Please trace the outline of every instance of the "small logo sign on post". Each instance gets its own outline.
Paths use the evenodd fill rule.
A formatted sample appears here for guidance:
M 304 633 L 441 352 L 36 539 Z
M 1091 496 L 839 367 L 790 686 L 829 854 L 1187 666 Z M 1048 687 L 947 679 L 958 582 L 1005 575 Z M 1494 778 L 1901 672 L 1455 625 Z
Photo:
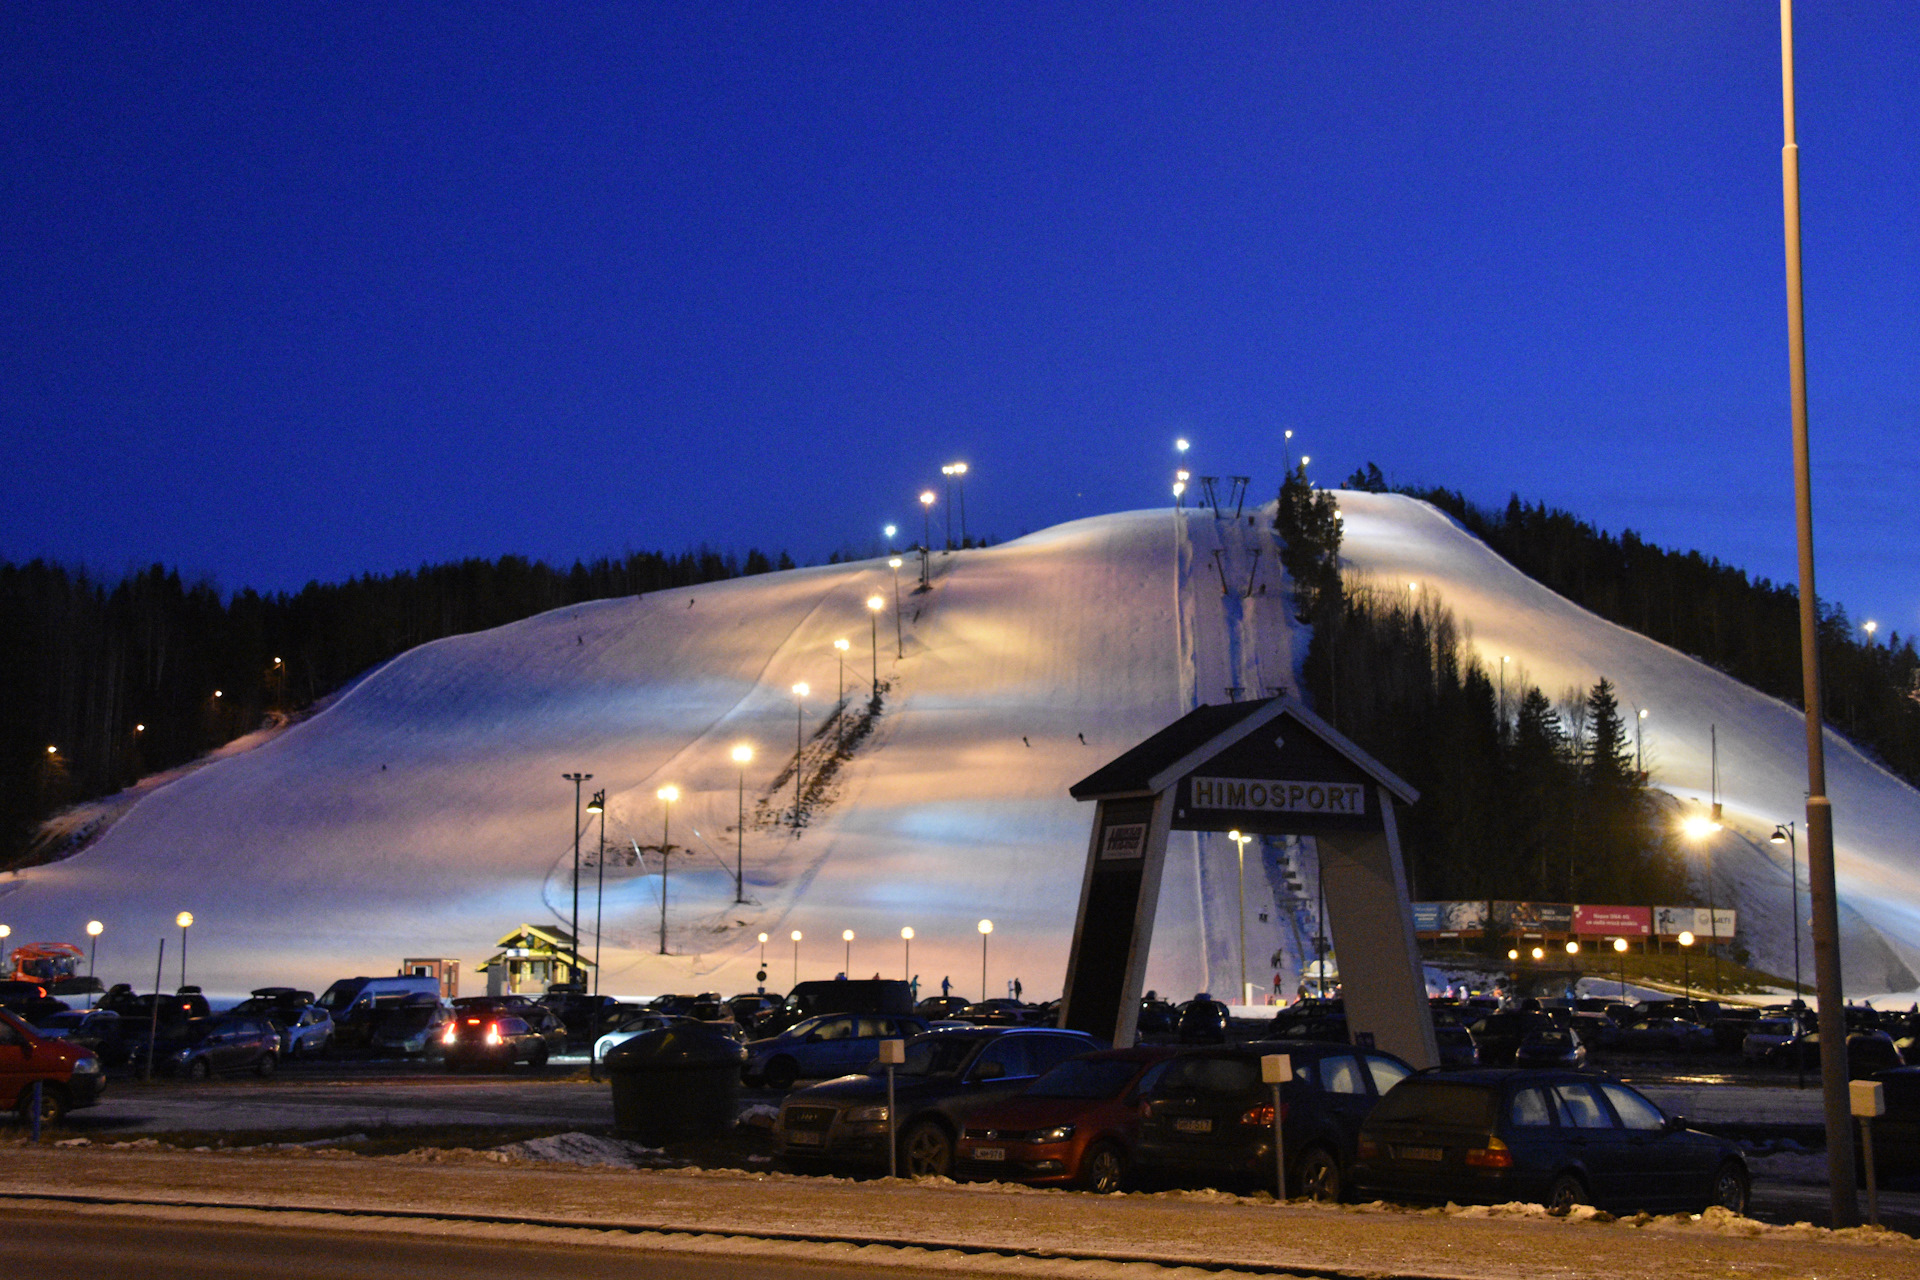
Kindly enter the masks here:
M 902 1039 L 886 1039 L 879 1043 L 878 1061 L 886 1067 L 888 1085 L 887 1096 L 887 1137 L 889 1178 L 897 1177 L 897 1147 L 896 1136 L 897 1126 L 894 1079 L 895 1067 L 905 1062 L 905 1045 Z
M 1286 1168 L 1284 1155 L 1282 1086 L 1293 1078 L 1290 1054 L 1271 1054 L 1262 1056 L 1260 1060 L 1262 1081 L 1271 1086 L 1273 1095 L 1273 1141 L 1275 1157 L 1277 1199 L 1283 1203 L 1286 1199 Z
M 1861 1150 L 1866 1179 L 1869 1224 L 1878 1228 L 1877 1183 L 1872 1139 L 1873 1119 L 1886 1114 L 1885 1090 L 1882 1082 L 1867 1080 L 1849 1081 L 1849 1098 L 1851 1114 L 1859 1119 L 1862 1143 Z

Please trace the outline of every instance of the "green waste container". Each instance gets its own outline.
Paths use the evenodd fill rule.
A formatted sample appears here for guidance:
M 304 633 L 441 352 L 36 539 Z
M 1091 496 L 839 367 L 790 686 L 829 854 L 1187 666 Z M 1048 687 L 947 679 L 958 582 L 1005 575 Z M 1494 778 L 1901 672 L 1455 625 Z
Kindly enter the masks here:
M 610 1079 L 617 1134 L 655 1146 L 675 1138 L 719 1136 L 731 1131 L 736 1121 L 742 1059 L 740 1043 L 714 1024 L 687 1022 L 638 1035 L 610 1049 L 601 1062 Z

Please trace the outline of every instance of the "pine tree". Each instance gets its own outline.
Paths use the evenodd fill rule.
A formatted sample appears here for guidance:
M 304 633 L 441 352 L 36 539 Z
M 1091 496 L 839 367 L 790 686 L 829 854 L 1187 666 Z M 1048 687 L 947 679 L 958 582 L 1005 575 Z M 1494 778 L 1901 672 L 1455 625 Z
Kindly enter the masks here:
M 1300 621 L 1311 623 L 1323 617 L 1323 611 L 1337 608 L 1340 596 L 1339 550 L 1342 536 L 1337 505 L 1330 493 L 1312 488 L 1302 464 L 1287 476 L 1279 492 L 1274 526 L 1281 543 L 1280 559 L 1294 586 L 1295 614 Z

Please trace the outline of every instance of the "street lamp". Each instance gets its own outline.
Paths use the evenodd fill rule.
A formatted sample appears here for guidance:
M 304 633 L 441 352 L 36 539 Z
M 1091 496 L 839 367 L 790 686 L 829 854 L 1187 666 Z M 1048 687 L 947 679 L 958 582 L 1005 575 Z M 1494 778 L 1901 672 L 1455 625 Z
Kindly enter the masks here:
M 579 961 L 578 946 L 580 848 L 581 813 L 581 783 L 592 778 L 591 773 L 574 772 L 561 774 L 563 780 L 574 782 L 576 793 L 576 806 L 573 834 L 574 853 L 573 866 L 571 934 L 572 962 L 569 968 L 569 981 L 577 982 L 580 976 L 578 970 Z
M 987 999 L 987 956 L 988 938 L 994 928 L 991 919 L 981 919 L 977 927 L 982 939 L 982 1000 Z
M 1717 912 L 1709 838 L 1723 828 L 1716 819 L 1695 814 L 1685 819 L 1682 824 L 1683 831 L 1701 847 L 1704 860 L 1709 902 L 1710 945 L 1714 966 L 1714 990 L 1719 991 L 1721 986 L 1718 958 Z
M 886 539 L 889 552 L 893 551 L 894 541 L 898 528 L 892 524 L 886 524 L 883 530 Z
M 103 923 L 97 920 L 91 920 L 85 928 L 91 939 L 88 978 L 89 976 L 88 1006 L 92 1007 L 95 987 L 95 966 L 97 959 L 98 939 L 104 928 Z
M 1682 931 L 1677 938 L 1678 944 L 1682 948 L 1683 968 L 1683 987 L 1688 1008 L 1692 1008 L 1690 980 L 1689 948 L 1695 943 L 1695 935 L 1689 931 Z
M 900 556 L 892 556 L 888 561 L 888 565 L 893 571 L 895 612 L 896 612 L 896 637 L 897 659 L 903 659 L 904 652 L 899 583 L 899 571 L 903 562 Z
M 911 941 L 915 935 L 912 927 L 902 927 L 901 934 L 904 947 L 903 972 L 903 978 L 911 981 Z
M 956 469 L 954 464 L 942 465 L 941 472 L 946 479 L 945 540 L 945 550 L 949 552 L 953 549 L 952 535 L 953 497 L 953 485 Z
M 923 548 L 930 550 L 930 510 L 935 500 L 935 494 L 930 490 L 925 490 L 919 496 L 919 501 L 923 507 Z
M 1574 965 L 1574 957 L 1578 955 L 1581 949 L 1579 941 L 1570 939 L 1566 943 L 1564 948 L 1569 958 L 1569 990 L 1577 980 L 1577 972 Z
M 176 917 L 175 923 L 179 926 L 182 932 L 181 967 L 180 987 L 184 989 L 186 985 L 187 961 L 187 931 L 195 921 L 191 911 L 181 911 Z
M 1644 775 L 1642 740 L 1642 732 L 1644 723 L 1649 713 L 1647 709 L 1636 709 L 1635 729 L 1636 733 L 1636 773 Z
M 603 922 L 605 842 L 605 813 L 606 807 L 605 790 L 601 789 L 594 794 L 587 806 L 587 813 L 600 815 L 596 863 L 595 954 L 593 982 L 593 994 L 597 999 L 601 958 L 601 938 Z
M 1530 952 L 1531 958 L 1537 962 L 1544 959 L 1544 952 L 1543 948 L 1539 946 L 1534 946 Z
M 661 916 L 659 954 L 667 955 L 667 878 L 671 847 L 670 840 L 670 824 L 671 804 L 681 797 L 677 787 L 669 785 L 659 789 L 656 794 L 663 804 L 662 878 L 660 894 L 661 900 Z
M 838 666 L 838 688 L 835 717 L 837 741 L 840 749 L 844 751 L 844 702 L 845 696 L 844 673 L 844 663 L 846 655 L 850 648 L 850 641 L 844 638 L 838 638 L 832 644 L 836 651 Z
M 870 626 L 872 650 L 872 665 L 873 697 L 878 699 L 877 658 L 877 614 L 885 607 L 885 598 L 877 593 L 865 600 L 870 613 Z
M 1239 947 L 1240 988 L 1243 1003 L 1251 1004 L 1250 991 L 1246 974 L 1246 937 L 1244 903 L 1244 847 L 1255 837 L 1233 830 L 1228 833 L 1230 840 L 1236 843 L 1238 868 L 1237 895 Z
M 729 754 L 739 768 L 736 867 L 736 903 L 744 903 L 743 855 L 744 843 L 744 767 L 752 760 L 754 752 L 750 745 L 742 743 L 734 746 Z M 765 943 L 764 933 L 760 942 Z M 761 962 L 764 969 L 764 954 Z
M 1790 851 L 1790 914 L 1793 931 L 1795 1001 L 1801 1000 L 1801 960 L 1797 881 L 1797 828 L 1793 821 L 1778 824 L 1769 839 L 1774 844 L 1788 844 Z
M 794 986 L 798 985 L 799 945 L 803 936 L 801 931 L 795 930 L 790 934 L 793 945 L 793 958 Z
M 850 928 L 843 931 L 842 938 L 845 945 L 845 957 L 843 965 L 843 975 L 850 978 L 851 972 L 850 958 L 851 954 L 851 943 L 856 935 Z
M 801 812 L 801 788 L 803 768 L 803 704 L 810 691 L 809 685 L 804 681 L 795 683 L 791 688 L 796 700 L 796 751 L 794 767 L 795 785 L 795 802 L 792 824 L 797 831 Z
M 951 474 L 956 478 L 963 548 L 968 545 L 965 515 L 964 488 L 965 478 L 969 469 L 965 462 L 955 462 L 950 466 Z
M 1613 940 L 1612 947 L 1618 956 L 1621 1000 L 1625 1001 L 1626 987 L 1624 968 L 1624 961 L 1629 945 L 1624 937 L 1618 937 Z

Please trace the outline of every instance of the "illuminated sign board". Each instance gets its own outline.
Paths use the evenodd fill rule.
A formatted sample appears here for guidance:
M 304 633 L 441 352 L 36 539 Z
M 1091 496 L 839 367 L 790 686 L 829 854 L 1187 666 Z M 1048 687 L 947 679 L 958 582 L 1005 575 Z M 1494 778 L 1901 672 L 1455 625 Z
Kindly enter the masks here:
M 1359 816 L 1366 812 L 1365 787 L 1358 783 L 1194 777 L 1189 782 L 1188 803 L 1194 809 L 1244 811 L 1314 815 Z

